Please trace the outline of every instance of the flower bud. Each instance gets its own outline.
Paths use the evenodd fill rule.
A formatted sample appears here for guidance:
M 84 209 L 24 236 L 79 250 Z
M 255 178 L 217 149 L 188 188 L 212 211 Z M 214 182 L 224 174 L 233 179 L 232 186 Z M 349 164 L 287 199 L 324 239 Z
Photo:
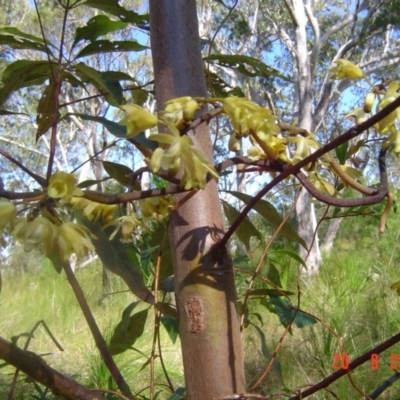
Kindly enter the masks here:
M 237 139 L 235 133 L 232 133 L 229 140 L 228 145 L 229 150 L 233 152 L 239 152 L 241 149 L 240 141 Z
M 375 99 L 375 95 L 373 92 L 369 92 L 365 98 L 363 109 L 365 113 L 370 113 L 372 109 Z

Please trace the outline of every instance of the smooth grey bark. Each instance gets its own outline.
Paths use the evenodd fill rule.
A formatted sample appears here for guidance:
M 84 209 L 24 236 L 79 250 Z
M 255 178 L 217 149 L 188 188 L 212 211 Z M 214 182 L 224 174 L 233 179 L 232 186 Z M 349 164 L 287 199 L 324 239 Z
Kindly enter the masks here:
M 290 8 L 290 14 L 296 29 L 295 37 L 297 82 L 298 82 L 296 103 L 298 107 L 298 112 L 299 126 L 311 132 L 313 128 L 312 86 L 312 77 L 310 59 L 307 47 L 307 34 L 306 30 L 307 18 L 302 0 L 292 0 L 293 8 Z M 299 245 L 299 254 L 302 259 L 306 261 L 308 273 L 314 273 L 318 271 L 321 260 L 321 255 L 318 243 L 318 236 L 316 232 L 317 224 L 313 205 L 311 202 L 311 197 L 308 192 L 302 190 L 298 198 L 295 208 L 298 234 L 304 239 L 308 247 L 308 251 Z
M 232 262 L 225 248 L 213 252 L 213 246 L 223 234 L 224 228 L 216 183 L 212 180 L 203 191 L 199 191 L 170 216 L 169 237 L 173 255 L 175 282 L 175 289 L 180 327 L 180 334 L 186 385 L 186 398 L 202 400 L 222 397 L 245 391 L 244 367 L 238 318 L 236 308 L 236 294 Z M 155 86 L 158 109 L 163 109 L 165 100 L 186 95 L 195 96 L 203 96 L 207 94 L 200 48 L 195 0 L 150 0 L 150 14 L 151 42 L 155 81 Z M 203 125 L 191 137 L 197 147 L 212 161 L 212 147 L 208 127 Z
M 349 34 L 339 48 L 332 61 L 341 58 L 349 57 L 349 51 L 355 48 L 360 38 L 356 28 L 360 12 L 366 13 L 364 20 L 364 26 L 370 21 L 379 6 L 380 1 L 363 1 L 358 3 L 353 12 L 349 12 L 345 17 L 323 31 L 320 28 L 320 24 L 313 11 L 313 7 L 318 8 L 318 3 L 314 4 L 309 0 L 283 0 L 295 30 L 292 36 L 282 28 L 278 28 L 280 37 L 293 57 L 294 63 L 294 74 L 297 85 L 296 89 L 295 112 L 299 120 L 298 125 L 312 133 L 323 119 L 330 103 L 338 95 L 332 93 L 333 87 L 333 81 L 327 77 L 320 89 L 319 93 L 315 93 L 314 82 L 319 58 L 324 45 L 338 32 L 348 28 Z M 299 246 L 299 254 L 303 259 L 307 258 L 308 273 L 318 272 L 322 259 L 316 231 L 317 222 L 310 195 L 302 192 L 296 205 L 296 214 L 298 233 L 306 242 L 307 246 L 311 247 L 308 255 L 305 249 Z M 348 81 L 342 81 L 336 88 L 337 92 L 341 92 L 348 85 Z
M 335 218 L 329 222 L 327 230 L 325 234 L 321 248 L 324 252 L 328 253 L 332 250 L 333 244 L 339 229 L 342 221 L 343 221 L 343 218 Z

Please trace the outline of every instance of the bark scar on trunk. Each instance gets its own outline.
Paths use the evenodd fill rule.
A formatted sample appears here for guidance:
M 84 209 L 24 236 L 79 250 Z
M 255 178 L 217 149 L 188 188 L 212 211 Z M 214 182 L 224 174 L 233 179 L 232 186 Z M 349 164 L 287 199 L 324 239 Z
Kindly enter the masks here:
M 196 296 L 189 299 L 185 302 L 185 309 L 187 316 L 187 327 L 188 331 L 194 333 L 198 333 L 206 329 L 206 317 L 204 304 L 204 300 L 198 296 Z

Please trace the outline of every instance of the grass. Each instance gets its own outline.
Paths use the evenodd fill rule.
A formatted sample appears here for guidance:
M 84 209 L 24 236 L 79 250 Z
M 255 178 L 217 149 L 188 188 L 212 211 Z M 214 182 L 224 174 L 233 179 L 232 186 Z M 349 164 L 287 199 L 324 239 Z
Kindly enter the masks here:
M 273 372 L 267 377 L 263 390 L 264 394 L 271 393 L 270 387 L 288 388 L 292 389 L 308 383 L 315 384 L 333 372 L 334 353 L 339 353 L 338 339 L 351 361 L 385 340 L 398 333 L 400 324 L 400 300 L 396 293 L 390 289 L 390 284 L 400 279 L 400 274 L 397 267 L 400 254 L 397 243 L 398 233 L 389 231 L 382 237 L 368 236 L 371 231 L 368 226 L 363 230 L 363 221 L 350 220 L 343 224 L 342 231 L 331 254 L 324 257 L 324 262 L 318 276 L 303 279 L 301 283 L 301 308 L 322 320 L 333 332 L 321 323 L 301 329 L 293 327 L 293 335 L 286 336 L 278 356 L 281 367 L 281 373 Z M 341 400 L 362 398 L 356 387 L 364 393 L 371 393 L 395 373 L 390 367 L 392 353 L 400 356 L 400 343 L 379 355 L 379 367 L 374 370 L 368 362 L 351 373 L 352 383 L 346 375 L 329 387 Z M 277 322 L 277 318 L 266 317 L 265 332 L 271 354 L 279 341 L 284 330 Z M 386 390 L 379 398 L 393 400 L 400 399 L 400 381 L 396 381 L 393 386 Z M 248 365 L 252 376 L 267 364 L 258 349 L 259 359 L 255 358 Z M 310 398 L 317 400 L 334 398 L 331 394 L 322 391 Z M 295 278 L 293 275 L 289 289 L 296 292 Z M 395 228 L 397 219 L 393 215 L 389 225 Z M 295 295 L 292 300 L 296 302 Z
M 338 337 L 344 350 L 352 360 L 398 332 L 400 324 L 400 299 L 390 288 L 390 284 L 400 279 L 397 266 L 400 260 L 396 219 L 392 214 L 388 224 L 391 229 L 381 238 L 377 237 L 366 219 L 345 221 L 332 253 L 325 258 L 319 275 L 301 280 L 301 308 L 322 320 L 331 330 L 320 323 L 300 329 L 296 327 L 286 336 L 278 353 L 278 361 L 261 386 L 260 393 L 268 394 L 275 390 L 316 383 L 333 372 L 334 354 L 339 353 Z M 36 330 L 29 349 L 39 354 L 45 354 L 46 361 L 53 367 L 71 376 L 86 386 L 116 389 L 109 373 L 100 359 L 82 314 L 63 274 L 58 274 L 46 263 L 39 271 L 30 271 L 19 275 L 3 274 L 3 290 L 0 296 L 0 335 L 7 338 L 30 331 L 37 321 L 43 320 L 65 350 L 59 351 L 41 326 Z M 265 368 L 284 330 L 277 317 L 266 310 L 258 301 L 250 303 L 250 311 L 256 316 L 251 321 L 259 326 L 266 339 L 266 347 L 262 350 L 259 333 L 250 325 L 245 332 L 245 357 L 248 382 L 252 382 Z M 109 339 L 125 307 L 136 300 L 128 291 L 111 295 L 106 303 L 101 303 L 102 274 L 100 266 L 95 264 L 76 273 L 102 332 Z M 346 375 L 329 387 L 340 400 L 362 399 L 355 386 L 365 393 L 370 393 L 395 373 L 390 369 L 391 353 L 400 354 L 400 344 L 379 355 L 379 368 L 373 370 L 368 362 L 351 373 L 352 383 Z M 146 355 L 131 350 L 115 357 L 127 381 L 136 392 L 147 387 L 149 380 L 149 368 L 144 366 L 150 353 L 153 324 L 152 312 L 142 337 L 133 345 Z M 163 355 L 170 377 L 175 387 L 184 385 L 179 343 L 173 345 L 162 328 Z M 15 394 L 17 400 L 31 399 L 30 394 L 38 394 L 31 383 L 25 381 L 21 375 Z M 6 399 L 12 377 L 13 370 L 7 367 L 0 369 L 0 399 Z M 390 400 L 399 399 L 399 380 L 379 398 Z M 291 270 L 287 289 L 296 292 L 296 267 L 293 263 L 287 266 Z M 112 277 L 112 290 L 118 293 L 126 288 L 119 278 Z M 315 400 L 334 399 L 330 393 L 322 391 L 311 398 Z M 164 382 L 162 370 L 157 362 L 156 377 L 158 382 Z M 161 393 L 159 400 L 168 398 L 168 391 L 162 386 L 157 386 Z M 20 337 L 18 344 L 22 347 L 27 337 Z M 41 398 L 54 399 L 49 393 Z M 291 300 L 296 303 L 296 295 Z
M 45 359 L 48 364 L 89 387 L 116 389 L 104 364 L 100 358 L 88 328 L 73 294 L 64 275 L 56 273 L 47 264 L 39 273 L 28 272 L 19 276 L 3 275 L 3 290 L 0 296 L 0 307 L 3 317 L 0 322 L 0 335 L 9 340 L 14 336 L 30 332 L 37 322 L 42 319 L 65 350 L 61 352 L 52 342 L 42 325 L 36 330 L 28 349 L 39 354 L 46 354 Z M 93 265 L 77 272 L 76 274 L 98 324 L 105 337 L 109 339 L 125 307 L 137 299 L 129 292 L 117 293 L 109 297 L 109 301 L 102 305 L 100 301 L 101 297 L 102 278 L 100 265 Z M 115 357 L 117 364 L 132 387 L 142 389 L 149 380 L 149 368 L 140 371 L 147 358 L 137 352 L 128 351 Z M 165 348 L 163 354 L 169 361 L 169 373 L 174 384 L 178 387 L 183 381 L 183 374 L 175 354 L 180 352 L 179 343 L 173 345 L 163 330 L 161 335 Z M 153 324 L 152 313 L 150 312 L 144 335 L 133 345 L 149 357 Z M 10 367 L 0 369 L 0 399 L 6 399 L 13 371 Z M 21 381 L 16 392 L 15 399 L 22 400 L 29 398 L 33 386 Z M 125 290 L 125 286 L 118 277 L 112 277 L 112 289 L 116 292 Z M 26 340 L 26 336 L 21 336 L 17 344 L 22 347 Z M 157 370 L 159 380 L 161 380 L 161 371 Z M 48 394 L 48 399 L 55 398 Z

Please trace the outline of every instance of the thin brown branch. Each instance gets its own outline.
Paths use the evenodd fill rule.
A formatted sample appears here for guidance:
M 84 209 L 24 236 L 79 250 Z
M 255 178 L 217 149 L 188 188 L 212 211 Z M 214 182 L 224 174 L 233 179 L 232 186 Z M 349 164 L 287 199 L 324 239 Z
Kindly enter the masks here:
M 381 202 L 388 194 L 388 181 L 387 177 L 385 157 L 387 148 L 380 151 L 379 159 L 380 181 L 379 187 L 375 189 L 369 188 L 363 188 L 365 189 L 369 189 L 371 195 L 359 198 L 342 199 L 333 197 L 316 189 L 315 187 L 301 171 L 297 172 L 295 175 L 306 190 L 317 199 L 326 204 L 338 207 L 355 207 L 363 205 L 374 204 Z
M 364 363 L 370 361 L 372 354 L 379 354 L 391 347 L 400 341 L 400 333 L 396 334 L 389 339 L 360 356 L 350 363 L 348 369 L 340 369 L 318 383 L 314 385 L 310 388 L 291 398 L 288 400 L 301 400 L 332 384 L 332 383 Z
M 26 173 L 30 176 L 43 187 L 47 186 L 46 185 L 46 180 L 40 176 L 31 171 L 7 152 L 1 149 L 0 150 L 0 154 L 7 159 Z
M 95 394 L 89 389 L 82 386 L 70 378 L 65 376 L 53 369 L 39 356 L 31 352 L 23 350 L 0 336 L 0 358 L 17 368 L 36 381 L 49 388 L 53 394 L 58 395 L 70 400 L 106 400 L 101 394 Z
M 95 320 L 87 302 L 84 296 L 84 294 L 74 274 L 68 261 L 64 261 L 63 264 L 63 268 L 66 274 L 68 280 L 73 290 L 83 314 L 87 322 L 96 344 L 104 362 L 122 393 L 122 394 L 130 399 L 135 399 L 128 385 L 123 377 L 110 353 L 107 344 L 100 331 Z
M 304 167 L 308 164 L 314 162 L 322 156 L 332 150 L 344 143 L 356 137 L 368 129 L 374 126 L 378 122 L 384 118 L 400 106 L 400 97 L 399 97 L 385 108 L 364 122 L 351 128 L 343 134 L 333 140 L 317 150 L 309 156 L 294 165 L 284 165 L 282 173 L 277 176 L 269 183 L 256 195 L 247 204 L 220 241 L 218 245 L 222 248 L 226 245 L 228 241 L 235 231 L 240 223 L 253 208 L 258 201 L 279 183 L 291 175 L 295 175 Z

